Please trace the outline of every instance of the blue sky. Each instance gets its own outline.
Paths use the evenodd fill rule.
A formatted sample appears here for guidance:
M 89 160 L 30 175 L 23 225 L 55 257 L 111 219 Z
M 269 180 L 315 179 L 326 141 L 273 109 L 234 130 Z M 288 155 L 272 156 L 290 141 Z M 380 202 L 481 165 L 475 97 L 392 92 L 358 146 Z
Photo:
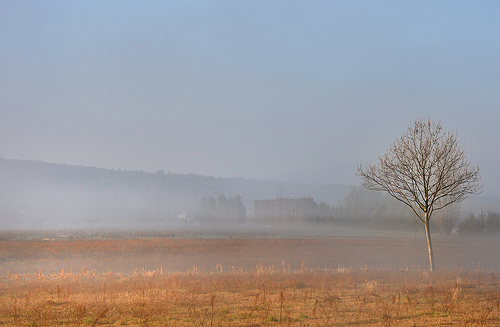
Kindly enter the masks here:
M 428 117 L 441 121 L 445 128 L 457 132 L 472 162 L 481 166 L 486 189 L 500 189 L 500 176 L 497 170 L 500 153 L 497 143 L 500 138 L 500 1 L 83 1 L 1 1 L 0 6 L 0 157 L 16 159 L 31 159 L 117 169 L 154 171 L 159 170 L 210 175 L 334 183 L 359 184 L 354 174 L 358 162 L 375 162 L 415 118 Z

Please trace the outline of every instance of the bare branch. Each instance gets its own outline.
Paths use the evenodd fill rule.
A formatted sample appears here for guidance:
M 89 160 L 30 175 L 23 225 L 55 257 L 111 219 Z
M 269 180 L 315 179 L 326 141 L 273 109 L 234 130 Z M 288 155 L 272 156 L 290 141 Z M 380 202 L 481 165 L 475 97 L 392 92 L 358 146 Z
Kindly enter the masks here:
M 470 194 L 475 194 L 481 191 L 482 185 L 478 167 L 473 167 L 467 159 L 464 148 L 459 145 L 456 134 L 444 131 L 440 122 L 435 122 L 428 119 L 421 119 L 414 122 L 403 135 L 398 138 L 384 155 L 380 157 L 378 165 L 358 166 L 357 176 L 361 178 L 365 187 L 371 190 L 384 191 L 399 201 L 407 205 L 424 224 L 428 232 L 431 217 L 433 212 L 462 201 Z M 430 233 L 428 237 L 430 258 L 431 254 Z

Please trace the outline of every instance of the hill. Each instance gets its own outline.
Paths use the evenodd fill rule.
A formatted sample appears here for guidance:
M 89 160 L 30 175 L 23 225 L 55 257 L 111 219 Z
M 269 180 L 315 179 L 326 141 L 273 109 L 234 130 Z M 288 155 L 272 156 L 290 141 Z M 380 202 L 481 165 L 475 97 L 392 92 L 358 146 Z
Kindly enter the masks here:
M 3 229 L 45 229 L 103 227 L 119 228 L 145 226 L 153 227 L 176 222 L 178 215 L 185 212 L 187 217 L 194 217 L 199 209 L 202 198 L 222 194 L 227 196 L 240 195 L 247 211 L 253 211 L 253 200 L 282 197 L 287 198 L 313 197 L 316 201 L 334 205 L 341 202 L 351 187 L 340 184 L 312 184 L 272 181 L 261 181 L 243 178 L 229 178 L 188 174 L 178 174 L 160 171 L 154 173 L 142 171 L 127 171 L 25 160 L 17 160 L 0 158 L 0 223 Z

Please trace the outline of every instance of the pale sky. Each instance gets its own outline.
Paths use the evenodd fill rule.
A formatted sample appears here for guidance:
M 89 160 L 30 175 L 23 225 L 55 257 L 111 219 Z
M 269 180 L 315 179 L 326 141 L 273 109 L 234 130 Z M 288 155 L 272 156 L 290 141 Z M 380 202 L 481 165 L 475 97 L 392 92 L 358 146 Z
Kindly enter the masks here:
M 0 158 L 27 159 L 125 170 L 166 171 L 230 177 L 354 184 L 360 184 L 354 174 L 358 163 L 376 161 L 415 118 L 429 117 L 441 121 L 445 128 L 457 132 L 472 162 L 480 166 L 486 189 L 500 189 L 499 159 L 500 121 L 500 1 L 492 1 L 94 1 L 4 1 L 0 1 Z

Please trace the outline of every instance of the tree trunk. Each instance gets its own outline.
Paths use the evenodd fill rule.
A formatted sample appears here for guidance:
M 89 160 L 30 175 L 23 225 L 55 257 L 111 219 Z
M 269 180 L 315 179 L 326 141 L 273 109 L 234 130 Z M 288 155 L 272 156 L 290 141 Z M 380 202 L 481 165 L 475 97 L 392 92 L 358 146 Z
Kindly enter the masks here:
M 435 269 L 434 257 L 433 253 L 431 237 L 429 222 L 427 215 L 426 213 L 425 215 L 425 229 L 427 240 L 429 257 L 430 265 L 430 272 L 433 272 Z

